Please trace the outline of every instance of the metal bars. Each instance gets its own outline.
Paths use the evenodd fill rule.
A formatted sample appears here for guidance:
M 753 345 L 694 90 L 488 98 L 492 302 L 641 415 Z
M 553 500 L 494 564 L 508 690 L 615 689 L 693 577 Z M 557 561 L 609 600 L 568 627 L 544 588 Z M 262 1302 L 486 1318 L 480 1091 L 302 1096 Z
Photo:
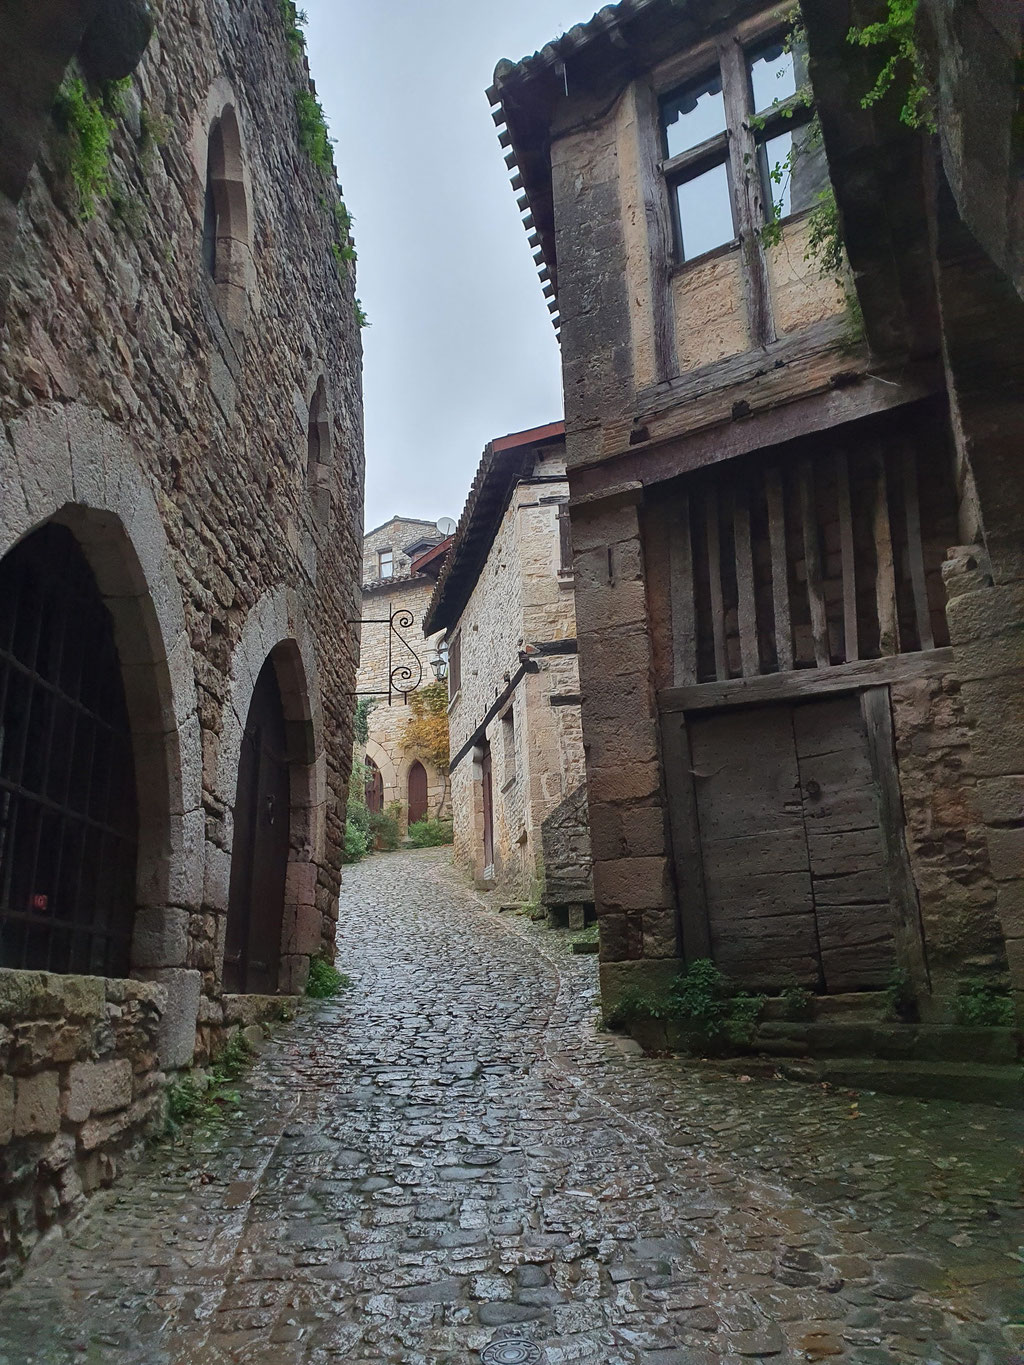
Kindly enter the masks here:
M 0 965 L 102 975 L 127 975 L 135 898 L 137 811 L 130 731 L 111 619 L 74 537 L 63 527 L 49 524 L 29 537 L 0 563 Z

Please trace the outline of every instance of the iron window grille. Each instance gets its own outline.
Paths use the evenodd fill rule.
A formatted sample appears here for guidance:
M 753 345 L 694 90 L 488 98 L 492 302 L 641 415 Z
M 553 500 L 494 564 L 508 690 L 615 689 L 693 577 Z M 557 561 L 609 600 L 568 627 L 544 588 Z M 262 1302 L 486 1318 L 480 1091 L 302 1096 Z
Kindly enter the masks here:
M 137 803 L 130 729 L 112 622 L 87 563 L 70 530 L 52 523 L 33 534 L 0 561 L 0 966 L 105 975 L 127 975 L 134 913 L 137 851 Z

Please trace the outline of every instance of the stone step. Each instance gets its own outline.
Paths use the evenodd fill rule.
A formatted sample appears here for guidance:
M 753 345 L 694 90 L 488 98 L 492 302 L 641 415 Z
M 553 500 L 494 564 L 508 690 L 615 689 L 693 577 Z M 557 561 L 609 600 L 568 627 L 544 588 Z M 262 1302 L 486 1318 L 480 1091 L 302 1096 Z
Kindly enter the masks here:
M 882 1061 L 871 1058 L 841 1058 L 837 1057 L 800 1061 L 780 1060 L 777 1070 L 790 1079 L 815 1083 L 827 1082 L 839 1087 L 913 1096 L 919 1098 L 984 1104 L 1024 1110 L 1024 1074 L 1018 1066 L 978 1065 L 964 1062 Z
M 833 995 L 814 995 L 808 1018 L 817 1021 L 827 1021 L 835 1018 L 878 1021 L 885 1021 L 891 1010 L 889 993 L 882 991 L 866 991 Z M 780 997 L 768 997 L 764 1009 L 764 1017 L 771 1020 L 784 1021 L 788 1019 L 786 1001 Z
M 946 1062 L 973 1062 L 986 1065 L 1012 1065 L 1018 1060 L 1020 1039 L 1013 1029 L 974 1028 L 951 1025 L 927 1025 L 894 1023 L 826 1022 L 814 1021 L 803 1023 L 774 1021 L 769 1019 L 759 1025 L 753 1045 L 756 1052 L 779 1056 L 862 1056 L 887 1060 L 904 1060 Z

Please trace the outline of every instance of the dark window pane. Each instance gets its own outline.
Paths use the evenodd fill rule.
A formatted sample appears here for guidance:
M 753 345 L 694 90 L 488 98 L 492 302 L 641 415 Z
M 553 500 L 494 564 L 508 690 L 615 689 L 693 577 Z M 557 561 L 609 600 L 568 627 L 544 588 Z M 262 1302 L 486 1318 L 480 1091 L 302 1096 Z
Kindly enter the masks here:
M 750 54 L 749 67 L 754 110 L 760 112 L 769 109 L 776 103 L 784 100 L 796 93 L 796 76 L 793 52 L 785 51 L 781 40 Z
M 682 259 L 688 260 L 732 240 L 735 236 L 726 163 L 722 163 L 693 178 L 677 185 L 675 190 Z
M 685 87 L 662 101 L 662 121 L 664 132 L 666 156 L 671 157 L 694 147 L 725 130 L 726 119 L 721 77 L 716 73 L 704 80 Z

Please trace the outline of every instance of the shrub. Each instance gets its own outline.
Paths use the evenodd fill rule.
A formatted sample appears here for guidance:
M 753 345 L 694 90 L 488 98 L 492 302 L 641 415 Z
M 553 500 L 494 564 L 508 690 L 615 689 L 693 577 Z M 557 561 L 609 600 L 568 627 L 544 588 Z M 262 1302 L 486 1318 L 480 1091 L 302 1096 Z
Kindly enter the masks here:
M 803 1020 L 813 1016 L 815 998 L 814 993 L 794 980 L 787 984 L 781 992 L 781 996 L 785 1017 L 790 1020 Z
M 370 849 L 372 841 L 370 825 L 370 813 L 364 802 L 355 795 L 349 797 L 346 810 L 346 821 L 344 841 L 344 862 L 355 863 L 362 859 Z
M 311 958 L 309 978 L 306 989 L 307 997 L 318 999 L 329 998 L 351 985 L 351 979 L 343 974 L 322 954 Z
M 954 1005 L 957 1022 L 963 1026 L 986 1027 L 1012 1027 L 1015 1022 L 1015 1013 L 1012 998 L 1005 992 L 982 980 L 966 979 L 960 983 L 959 989 Z
M 765 996 L 753 996 L 737 989 L 710 959 L 698 959 L 663 992 L 648 992 L 635 988 L 625 991 L 614 1008 L 606 1015 L 605 1023 L 613 1027 L 622 1027 L 635 1020 L 647 1019 L 662 1020 L 680 1025 L 686 1035 L 686 1045 L 692 1052 L 721 1051 L 723 1043 L 737 1048 L 751 1045 L 765 1002 Z
M 376 847 L 385 851 L 393 851 L 398 848 L 400 836 L 400 820 L 401 802 L 392 802 L 381 812 L 371 813 L 369 818 L 370 830 Z
M 109 165 L 110 141 L 115 124 L 107 112 L 102 98 L 91 98 L 81 77 L 70 77 L 60 86 L 53 111 L 68 136 L 68 168 L 78 197 L 78 213 L 83 222 L 94 217 L 98 201 L 108 195 L 110 188 Z
M 451 819 L 425 819 L 408 826 L 408 843 L 415 848 L 421 848 L 446 845 L 453 843 L 453 823 Z
M 240 1093 L 229 1084 L 239 1078 L 254 1056 L 254 1050 L 240 1030 L 235 1032 L 214 1059 L 206 1074 L 189 1072 L 172 1082 L 166 1090 L 167 1105 L 165 1131 L 172 1136 L 177 1136 L 184 1127 L 198 1123 L 208 1127 L 216 1126 L 223 1121 L 227 1109 L 238 1104 Z
M 330 174 L 333 170 L 332 150 L 322 106 L 308 86 L 295 90 L 295 101 L 300 143 L 314 165 L 325 174 Z

